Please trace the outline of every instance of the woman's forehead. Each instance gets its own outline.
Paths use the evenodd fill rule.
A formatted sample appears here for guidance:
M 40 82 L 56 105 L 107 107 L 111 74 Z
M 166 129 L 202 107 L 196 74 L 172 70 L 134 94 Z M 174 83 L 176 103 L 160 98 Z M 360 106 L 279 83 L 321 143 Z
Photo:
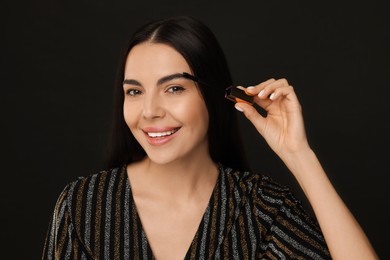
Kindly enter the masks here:
M 141 77 L 146 75 L 150 77 L 154 75 L 160 77 L 174 73 L 191 72 L 188 64 L 182 55 L 172 47 L 165 44 L 155 43 L 151 43 L 147 42 L 134 46 L 129 53 L 126 60 L 125 71 L 125 76 L 130 77 L 140 76 Z

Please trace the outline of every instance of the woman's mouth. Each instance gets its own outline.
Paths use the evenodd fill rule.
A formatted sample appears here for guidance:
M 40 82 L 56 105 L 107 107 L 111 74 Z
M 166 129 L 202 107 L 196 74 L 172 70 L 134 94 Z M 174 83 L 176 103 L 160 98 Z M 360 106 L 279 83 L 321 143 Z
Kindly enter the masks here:
M 145 134 L 147 138 L 148 143 L 153 146 L 157 146 L 165 144 L 174 138 L 177 134 L 176 134 L 180 129 L 180 127 L 176 128 L 146 128 L 142 130 Z
M 179 128 L 175 128 L 177 129 L 173 129 L 169 131 L 161 132 L 146 132 L 149 137 L 153 138 L 164 137 L 169 136 L 173 134 L 179 130 Z

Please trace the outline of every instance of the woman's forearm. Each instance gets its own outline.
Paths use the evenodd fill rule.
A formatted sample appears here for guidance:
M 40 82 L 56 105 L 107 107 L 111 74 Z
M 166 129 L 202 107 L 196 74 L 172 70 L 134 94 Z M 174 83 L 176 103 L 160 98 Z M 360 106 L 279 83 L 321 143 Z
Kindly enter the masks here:
M 302 152 L 280 156 L 290 170 L 293 173 L 308 199 L 312 207 L 323 233 L 333 259 L 378 259 L 378 258 L 367 237 L 357 221 L 342 200 L 328 178 L 315 154 L 310 148 Z

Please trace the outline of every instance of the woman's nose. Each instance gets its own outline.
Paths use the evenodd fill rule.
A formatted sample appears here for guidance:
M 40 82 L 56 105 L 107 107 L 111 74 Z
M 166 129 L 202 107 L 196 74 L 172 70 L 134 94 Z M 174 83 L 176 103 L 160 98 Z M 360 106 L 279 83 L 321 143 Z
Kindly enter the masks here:
M 165 115 L 165 111 L 163 107 L 163 101 L 160 99 L 162 98 L 157 95 L 150 95 L 146 97 L 145 96 L 143 107 L 143 117 L 146 119 L 151 119 L 160 118 L 164 116 Z

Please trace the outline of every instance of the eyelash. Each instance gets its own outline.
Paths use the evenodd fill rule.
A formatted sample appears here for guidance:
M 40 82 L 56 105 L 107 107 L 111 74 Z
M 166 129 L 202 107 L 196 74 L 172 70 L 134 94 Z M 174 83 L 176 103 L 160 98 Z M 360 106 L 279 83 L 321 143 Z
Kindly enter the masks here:
M 178 94 L 184 91 L 185 89 L 184 87 L 180 86 L 173 86 L 169 87 L 166 91 L 166 92 L 174 94 Z
M 142 92 L 140 90 L 136 89 L 130 89 L 126 90 L 126 95 L 133 97 L 137 96 L 135 95 L 140 95 Z M 132 92 L 136 92 L 137 93 L 132 93 Z
M 165 91 L 166 93 L 175 94 L 179 94 L 185 90 L 185 88 L 181 86 L 171 86 Z M 126 95 L 131 96 L 129 97 L 134 97 L 142 94 L 142 91 L 141 91 L 137 89 L 130 89 L 126 90 Z

